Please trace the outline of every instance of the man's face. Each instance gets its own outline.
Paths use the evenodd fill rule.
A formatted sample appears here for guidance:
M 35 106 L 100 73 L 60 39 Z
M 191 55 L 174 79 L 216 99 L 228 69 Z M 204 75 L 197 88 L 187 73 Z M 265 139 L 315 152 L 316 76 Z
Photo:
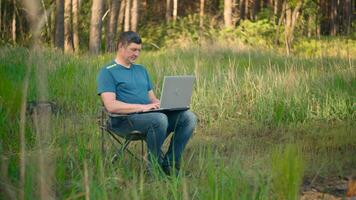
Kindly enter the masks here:
M 131 43 L 130 44 L 126 46 L 122 45 L 123 46 L 119 47 L 119 52 L 122 56 L 122 58 L 128 63 L 126 64 L 131 64 L 135 62 L 139 55 L 141 50 L 141 44 Z

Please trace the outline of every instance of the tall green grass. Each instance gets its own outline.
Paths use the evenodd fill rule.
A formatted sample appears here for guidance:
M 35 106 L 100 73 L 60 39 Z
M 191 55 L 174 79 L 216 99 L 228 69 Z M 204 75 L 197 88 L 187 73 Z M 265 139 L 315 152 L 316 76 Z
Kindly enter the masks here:
M 93 199 L 267 199 L 283 197 L 294 199 L 298 196 L 300 180 L 316 175 L 327 176 L 331 174 L 344 174 L 356 164 L 355 105 L 355 59 L 319 58 L 310 59 L 294 57 L 285 57 L 274 53 L 234 48 L 193 47 L 188 49 L 178 49 L 167 51 L 143 52 L 138 62 L 147 66 L 155 86 L 154 90 L 159 97 L 162 80 L 164 75 L 193 74 L 197 77 L 191 105 L 192 109 L 198 116 L 199 122 L 195 135 L 189 144 L 184 156 L 183 171 L 189 171 L 191 175 L 174 178 L 157 177 L 150 178 L 143 174 L 141 163 L 127 156 L 114 165 L 110 165 L 110 155 L 115 151 L 107 139 L 107 150 L 105 155 L 101 155 L 100 134 L 97 123 L 101 103 L 96 93 L 96 76 L 100 67 L 111 61 L 114 55 L 93 56 L 85 55 L 65 55 L 60 52 L 47 49 L 40 57 L 42 63 L 46 63 L 48 71 L 48 99 L 56 104 L 51 120 L 51 140 L 48 153 L 53 161 L 53 190 L 59 199 L 82 199 L 89 195 Z M 21 48 L 8 49 L 0 49 L 0 151 L 2 155 L 0 162 L 2 172 L 1 187 L 13 191 L 17 191 L 19 182 L 19 137 L 18 123 L 22 86 L 29 51 Z M 25 194 L 28 199 L 35 199 L 39 197 L 37 190 L 38 154 L 32 115 L 28 114 L 26 127 L 26 169 Z M 31 72 L 28 101 L 37 100 L 35 71 Z M 286 144 L 296 145 L 297 152 L 287 146 L 286 150 L 276 151 Z M 8 198 L 12 194 L 1 188 L 0 198 Z M 288 177 L 295 177 L 290 184 L 283 184 L 289 181 Z M 302 163 L 304 172 L 297 166 Z M 280 169 L 284 174 L 275 175 Z M 287 186 L 287 191 L 281 186 Z

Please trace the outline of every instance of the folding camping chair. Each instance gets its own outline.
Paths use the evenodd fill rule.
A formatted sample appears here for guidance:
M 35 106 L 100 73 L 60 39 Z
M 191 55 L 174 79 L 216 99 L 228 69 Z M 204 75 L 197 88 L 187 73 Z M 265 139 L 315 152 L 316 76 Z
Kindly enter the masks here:
M 117 159 L 125 152 L 127 152 L 132 156 L 138 160 L 145 160 L 144 155 L 144 140 L 146 139 L 146 135 L 143 133 L 139 131 L 133 131 L 129 133 L 124 137 L 119 136 L 113 128 L 112 129 L 110 117 L 112 118 L 117 117 L 127 117 L 127 115 L 123 115 L 110 113 L 106 110 L 104 106 L 102 106 L 101 113 L 101 115 L 99 119 L 99 126 L 101 130 L 102 153 L 104 154 L 105 152 L 105 134 L 109 134 L 114 141 L 118 146 L 114 155 L 111 160 L 111 163 L 114 164 Z M 140 141 L 141 143 L 141 155 L 139 156 L 135 155 L 133 152 L 128 149 L 129 145 L 134 141 Z

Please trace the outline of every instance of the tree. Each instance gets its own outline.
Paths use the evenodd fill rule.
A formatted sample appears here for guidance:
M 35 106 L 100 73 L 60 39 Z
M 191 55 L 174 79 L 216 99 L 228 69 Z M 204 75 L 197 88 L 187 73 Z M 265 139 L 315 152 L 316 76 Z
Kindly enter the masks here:
M 102 23 L 102 19 L 104 6 L 104 1 L 102 0 L 93 0 L 91 11 L 90 33 L 89 40 L 89 49 L 91 53 L 97 54 L 100 52 L 101 42 Z
M 131 0 L 125 0 L 126 5 L 125 6 L 125 16 L 124 27 L 124 31 L 129 31 L 130 29 L 130 14 Z
M 200 18 L 200 22 L 199 25 L 200 23 L 200 28 L 202 28 L 204 23 L 204 7 L 205 1 L 204 0 L 200 0 L 200 15 L 199 13 Z
M 253 3 L 252 18 L 254 20 L 256 20 L 257 15 L 260 10 L 260 0 L 254 0 Z M 262 2 L 263 4 L 263 1 Z
M 12 40 L 15 45 L 16 43 L 16 0 L 13 0 L 13 9 L 12 24 Z
M 119 10 L 120 6 L 118 5 L 120 4 L 119 0 L 112 0 L 111 4 L 111 8 L 109 14 L 109 21 L 107 38 L 106 43 L 106 50 L 109 52 L 114 52 L 115 50 L 115 41 L 114 43 L 115 36 L 117 32 L 117 26 Z M 122 0 L 121 3 L 122 5 Z
M 139 3 L 139 0 L 132 0 L 131 16 L 131 30 L 133 31 L 137 31 L 138 15 L 139 6 L 138 8 Z
M 169 22 L 171 20 L 172 8 L 171 0 L 166 0 L 166 14 L 165 12 L 166 21 Z
M 298 0 L 293 8 L 291 4 L 288 0 L 285 0 L 284 4 L 285 6 L 284 16 L 285 18 L 285 42 L 287 54 L 288 55 L 290 54 L 290 50 L 292 45 L 294 29 L 295 29 L 296 23 L 299 17 L 301 8 L 303 4 L 303 0 Z
M 64 18 L 64 38 L 65 36 L 64 45 L 64 51 L 67 52 L 73 52 L 72 37 L 71 18 L 72 1 L 70 0 L 65 0 Z
M 173 21 L 175 22 L 177 18 L 178 6 L 178 0 L 173 0 Z
M 56 26 L 55 31 L 55 47 L 62 49 L 64 48 L 64 0 L 56 0 L 56 18 L 55 22 Z
M 124 19 L 125 15 L 126 2 L 125 0 L 121 0 L 120 5 L 120 7 L 118 17 L 118 25 L 117 32 L 119 32 L 123 30 Z
M 334 36 L 337 34 L 337 28 L 338 30 L 336 22 L 338 13 L 337 12 L 337 0 L 331 0 L 331 5 L 330 22 L 330 33 L 333 37 Z
M 232 26 L 232 0 L 224 0 L 224 23 L 226 28 L 231 28 Z
M 72 3 L 73 20 L 73 41 L 74 51 L 79 51 L 79 38 L 78 23 L 78 18 L 79 4 L 78 0 L 73 0 Z

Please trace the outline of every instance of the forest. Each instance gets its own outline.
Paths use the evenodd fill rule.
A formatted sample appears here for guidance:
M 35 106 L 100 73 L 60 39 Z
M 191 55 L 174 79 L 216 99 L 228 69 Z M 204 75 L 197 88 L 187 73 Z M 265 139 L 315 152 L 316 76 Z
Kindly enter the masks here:
M 233 40 L 239 39 L 253 45 L 256 41 L 249 38 L 252 34 L 258 43 L 262 43 L 266 46 L 283 46 L 288 54 L 292 48 L 292 43 L 299 38 L 320 38 L 326 36 L 338 36 L 355 37 L 355 27 L 356 3 L 352 0 L 221 0 L 201 0 L 197 1 L 183 0 L 94 0 L 90 1 L 74 0 L 43 0 L 31 2 L 36 6 L 37 12 L 36 22 L 40 21 L 39 36 L 41 42 L 47 46 L 62 49 L 66 52 L 84 52 L 89 51 L 96 54 L 115 51 L 115 42 L 119 32 L 129 30 L 138 31 L 145 40 L 148 48 L 160 48 L 168 46 L 178 40 L 198 42 L 212 40 L 221 37 Z M 1 44 L 28 46 L 33 36 L 31 32 L 31 22 L 29 10 L 23 1 L 15 0 L 0 0 L 0 34 Z
M 176 200 L 201 199 L 228 200 L 232 199 L 253 200 L 275 199 L 280 200 L 353 200 L 356 196 L 356 0 L 68 0 L 0 0 L 0 199 L 172 199 Z M 147 145 L 143 146 L 144 159 L 137 159 L 126 152 L 113 164 L 111 159 L 118 150 L 114 139 L 104 131 L 107 120 L 103 115 L 102 103 L 97 93 L 97 77 L 100 70 L 114 59 L 117 54 L 117 41 L 120 34 L 128 30 L 137 32 L 142 37 L 142 49 L 136 63 L 145 67 L 152 81 L 155 94 L 160 97 L 164 76 L 195 75 L 195 81 L 189 109 L 197 115 L 197 126 L 183 154 L 181 172 L 176 176 L 166 176 L 157 171 L 147 175 L 146 167 Z M 141 152 L 141 142 L 135 141 L 129 145 L 129 150 L 138 156 Z M 162 153 L 168 150 L 170 135 L 162 148 Z

